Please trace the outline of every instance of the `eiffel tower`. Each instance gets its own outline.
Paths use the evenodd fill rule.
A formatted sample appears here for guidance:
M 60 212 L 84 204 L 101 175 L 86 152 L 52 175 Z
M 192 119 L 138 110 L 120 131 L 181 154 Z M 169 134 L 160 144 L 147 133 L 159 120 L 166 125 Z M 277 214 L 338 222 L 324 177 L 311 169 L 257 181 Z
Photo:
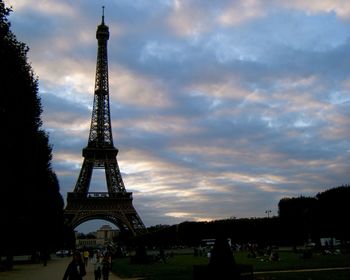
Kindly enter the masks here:
M 80 173 L 73 192 L 67 193 L 67 204 L 64 212 L 67 224 L 73 228 L 88 220 L 97 219 L 101 219 L 106 220 L 114 224 L 122 231 L 127 231 L 135 235 L 147 231 L 132 203 L 133 198 L 131 192 L 126 191 L 118 165 L 117 158 L 118 151 L 113 144 L 109 100 L 108 64 L 107 53 L 107 42 L 109 38 L 109 29 L 104 20 L 104 8 L 103 6 L 102 20 L 101 24 L 97 27 L 96 37 L 98 45 L 94 98 L 89 138 L 87 146 L 81 151 L 84 159 Z M 108 192 L 89 192 L 89 190 L 92 174 L 94 169 L 104 169 L 105 173 Z

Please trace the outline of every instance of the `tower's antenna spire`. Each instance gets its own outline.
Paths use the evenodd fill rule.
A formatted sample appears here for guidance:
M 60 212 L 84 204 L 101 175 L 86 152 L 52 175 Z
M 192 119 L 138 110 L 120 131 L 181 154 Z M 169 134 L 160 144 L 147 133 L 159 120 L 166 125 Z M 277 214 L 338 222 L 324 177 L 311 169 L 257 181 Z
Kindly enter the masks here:
M 104 26 L 104 12 L 105 6 L 102 6 L 102 23 Z

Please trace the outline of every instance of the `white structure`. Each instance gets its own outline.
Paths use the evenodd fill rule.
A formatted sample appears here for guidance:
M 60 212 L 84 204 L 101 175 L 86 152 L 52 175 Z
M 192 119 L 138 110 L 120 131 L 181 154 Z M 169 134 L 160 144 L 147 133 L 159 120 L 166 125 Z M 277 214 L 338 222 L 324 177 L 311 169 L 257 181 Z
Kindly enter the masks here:
M 113 238 L 117 236 L 119 232 L 118 230 L 114 229 L 112 229 L 112 227 L 108 225 L 103 225 L 96 233 L 97 244 L 104 245 L 105 245 L 109 242 L 113 241 Z
M 108 243 L 113 241 L 113 238 L 117 236 L 119 232 L 120 231 L 116 229 L 112 229 L 112 227 L 108 225 L 103 225 L 100 229 L 95 232 L 95 238 L 85 238 L 79 239 L 76 234 L 76 246 L 79 247 L 95 247 L 106 246 Z

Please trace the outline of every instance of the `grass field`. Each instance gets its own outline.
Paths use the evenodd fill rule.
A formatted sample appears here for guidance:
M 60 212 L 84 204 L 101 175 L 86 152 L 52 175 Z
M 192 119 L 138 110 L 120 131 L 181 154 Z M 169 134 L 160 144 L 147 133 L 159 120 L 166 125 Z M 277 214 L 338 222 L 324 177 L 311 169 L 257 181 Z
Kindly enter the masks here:
M 333 268 L 346 267 L 350 267 L 350 253 L 343 253 L 339 255 L 325 255 L 314 253 L 312 257 L 307 259 L 302 259 L 300 254 L 294 253 L 290 251 L 280 251 L 280 261 L 265 261 L 263 257 L 259 258 L 248 258 L 246 252 L 240 252 L 235 254 L 235 259 L 238 264 L 248 264 L 253 266 L 254 274 L 254 279 L 259 279 L 280 280 L 284 279 L 288 280 L 292 279 L 309 280 L 346 280 L 350 279 L 350 270 L 333 270 L 311 271 L 301 272 L 292 270 Z M 209 263 L 207 257 L 194 257 L 189 250 L 183 250 L 181 251 L 175 251 L 173 257 L 168 258 L 166 263 L 159 262 L 154 262 L 150 264 L 130 264 L 130 258 L 117 259 L 113 263 L 113 271 L 123 278 L 134 277 L 141 277 L 148 280 L 186 280 L 193 279 L 193 265 L 205 265 Z M 275 271 L 286 271 L 284 272 L 277 272 Z

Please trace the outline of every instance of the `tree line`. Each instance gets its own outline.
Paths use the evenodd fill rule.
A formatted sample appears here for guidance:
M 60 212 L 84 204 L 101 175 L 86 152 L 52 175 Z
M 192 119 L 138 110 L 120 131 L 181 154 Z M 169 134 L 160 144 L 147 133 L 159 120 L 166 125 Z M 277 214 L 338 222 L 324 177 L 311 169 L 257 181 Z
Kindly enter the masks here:
M 38 94 L 38 79 L 27 59 L 28 47 L 17 39 L 10 29 L 11 25 L 7 18 L 11 10 L 0 0 L 0 112 L 1 128 L 0 147 L 1 151 L 0 164 L 1 179 L 0 196 L 0 221 L 1 225 L 0 238 L 0 256 L 6 256 L 10 265 L 13 254 L 31 253 L 35 251 L 45 252 L 55 248 L 63 235 L 63 200 L 59 190 L 59 183 L 56 175 L 51 166 L 52 150 L 48 135 L 42 128 L 41 116 L 42 112 L 41 100 Z
M 170 247 L 183 245 L 190 246 L 199 246 L 202 239 L 210 239 L 224 236 L 231 239 L 234 242 L 242 244 L 251 243 L 256 243 L 262 246 L 273 245 L 301 245 L 311 242 L 318 244 L 321 238 L 335 238 L 341 241 L 344 245 L 350 241 L 350 231 L 347 225 L 347 221 L 350 211 L 350 185 L 343 186 L 332 188 L 318 194 L 314 197 L 305 197 L 303 196 L 281 199 L 278 204 L 278 216 L 259 218 L 234 218 L 205 222 L 185 222 L 175 225 L 159 225 L 148 228 L 148 234 L 138 238 L 138 241 L 152 247 L 166 246 Z

